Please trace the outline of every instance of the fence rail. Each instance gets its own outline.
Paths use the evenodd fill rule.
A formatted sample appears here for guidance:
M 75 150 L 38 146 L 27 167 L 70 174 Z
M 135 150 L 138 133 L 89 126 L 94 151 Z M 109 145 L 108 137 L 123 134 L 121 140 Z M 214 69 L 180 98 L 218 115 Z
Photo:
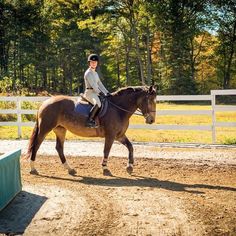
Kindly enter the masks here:
M 212 123 L 208 125 L 176 125 L 172 124 L 144 125 L 134 125 L 130 124 L 129 128 L 134 129 L 164 130 L 191 130 L 212 131 L 212 143 L 216 143 L 216 127 L 236 127 L 236 122 L 217 122 L 216 117 L 216 112 L 221 111 L 236 111 L 236 106 L 220 105 L 216 105 L 216 96 L 223 95 L 236 95 L 236 90 L 212 90 L 210 95 L 184 95 L 162 96 L 157 96 L 156 98 L 157 102 L 164 101 L 211 101 L 211 110 L 158 110 L 156 116 L 175 115 L 206 115 L 211 116 Z M 0 97 L 0 101 L 9 102 L 14 102 L 16 105 L 16 109 L 4 109 L 0 110 L 0 114 L 17 114 L 17 122 L 0 122 L 0 126 L 18 126 L 18 135 L 19 139 L 22 135 L 21 126 L 34 126 L 34 122 L 22 122 L 22 114 L 36 114 L 38 110 L 22 109 L 22 102 L 28 101 L 33 102 L 42 102 L 50 97 Z M 73 97 L 71 98 L 77 99 L 77 97 Z

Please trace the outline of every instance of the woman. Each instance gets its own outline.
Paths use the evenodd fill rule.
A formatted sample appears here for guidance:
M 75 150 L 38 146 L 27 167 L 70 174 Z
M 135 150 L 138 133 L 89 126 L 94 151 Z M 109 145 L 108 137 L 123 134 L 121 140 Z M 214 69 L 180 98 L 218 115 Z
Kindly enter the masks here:
M 96 123 L 94 119 L 96 115 L 97 112 L 101 106 L 101 102 L 98 96 L 99 95 L 107 96 L 109 93 L 107 89 L 105 87 L 100 80 L 98 73 L 97 74 L 96 69 L 98 65 L 99 59 L 98 55 L 94 54 L 90 54 L 88 58 L 89 67 L 86 71 L 84 75 L 85 85 L 85 91 L 84 95 L 88 101 L 94 105 L 90 111 L 90 112 L 86 125 L 86 127 L 95 128 L 97 127 Z

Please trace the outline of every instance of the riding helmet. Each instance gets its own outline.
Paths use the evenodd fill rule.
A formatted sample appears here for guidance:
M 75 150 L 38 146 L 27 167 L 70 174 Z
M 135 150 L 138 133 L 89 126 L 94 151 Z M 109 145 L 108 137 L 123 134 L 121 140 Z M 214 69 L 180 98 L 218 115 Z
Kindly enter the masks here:
M 88 62 L 93 61 L 99 61 L 99 58 L 97 54 L 90 54 L 88 57 Z

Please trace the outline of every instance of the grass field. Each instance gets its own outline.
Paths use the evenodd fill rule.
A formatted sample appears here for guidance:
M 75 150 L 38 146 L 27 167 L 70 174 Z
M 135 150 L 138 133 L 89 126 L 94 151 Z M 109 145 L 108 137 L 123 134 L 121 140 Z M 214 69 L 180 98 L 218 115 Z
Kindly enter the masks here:
M 212 135 L 210 131 L 184 131 L 162 130 L 145 130 L 129 129 L 127 132 L 127 136 L 133 141 L 156 142 L 170 142 L 193 143 L 211 143 L 212 139 Z M 205 115 L 182 115 L 169 116 L 156 116 L 156 124 L 170 124 L 193 125 L 207 125 L 211 124 L 211 116 Z M 231 128 L 217 128 L 216 133 L 217 143 L 224 144 L 236 144 L 236 126 Z M 185 105 L 162 103 L 158 103 L 157 106 L 157 110 L 210 110 L 212 106 L 204 105 Z M 0 126 L 0 139 L 17 139 L 17 127 L 6 127 Z M 217 112 L 216 117 L 217 121 L 232 122 L 236 122 L 236 112 Z M 130 121 L 131 124 L 144 124 L 145 122 L 144 118 L 139 116 L 133 115 Z M 32 131 L 32 127 L 22 127 L 22 139 L 28 139 Z M 79 137 L 72 134 L 68 131 L 66 138 L 76 140 L 88 140 L 88 138 Z M 56 137 L 52 131 L 47 137 L 47 139 L 53 139 Z M 28 115 L 23 117 L 23 120 L 27 120 L 27 118 L 33 117 Z M 6 120 L 6 117 L 0 116 L 2 120 Z M 11 117 L 11 121 L 16 119 Z M 93 138 L 93 140 L 98 140 L 98 138 Z M 29 108 L 32 108 L 31 104 Z M 27 107 L 30 105 L 28 103 Z

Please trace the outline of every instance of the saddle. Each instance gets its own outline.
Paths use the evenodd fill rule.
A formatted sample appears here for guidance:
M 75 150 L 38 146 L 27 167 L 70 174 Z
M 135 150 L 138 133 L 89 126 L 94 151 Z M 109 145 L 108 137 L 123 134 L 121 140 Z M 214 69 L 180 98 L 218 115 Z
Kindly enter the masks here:
M 75 112 L 80 114 L 86 117 L 88 117 L 91 109 L 93 106 L 86 98 L 83 93 L 81 93 L 79 98 L 77 102 L 75 104 Z M 102 117 L 106 114 L 107 109 L 108 105 L 108 101 L 107 101 L 106 97 L 102 97 L 104 98 L 99 97 L 101 101 L 101 108 L 99 109 L 97 117 L 101 118 Z

